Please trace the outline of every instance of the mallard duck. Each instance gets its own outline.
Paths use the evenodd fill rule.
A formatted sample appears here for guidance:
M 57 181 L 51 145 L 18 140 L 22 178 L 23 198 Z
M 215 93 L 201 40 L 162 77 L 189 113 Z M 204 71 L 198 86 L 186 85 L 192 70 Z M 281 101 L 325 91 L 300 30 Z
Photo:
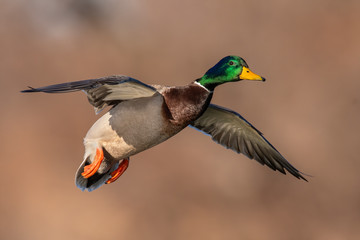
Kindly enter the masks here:
M 96 121 L 87 133 L 84 139 L 85 152 L 83 161 L 77 171 L 75 179 L 76 186 L 82 190 L 92 191 L 103 185 L 116 181 L 128 167 L 130 157 L 154 146 L 175 135 L 186 127 L 190 126 L 208 135 L 216 142 L 263 164 L 286 175 L 285 169 L 295 177 L 307 181 L 301 172 L 291 165 L 264 137 L 261 132 L 236 112 L 210 103 L 215 88 L 223 83 L 234 82 L 244 80 L 265 81 L 265 79 L 251 71 L 243 58 L 236 56 L 226 56 L 210 69 L 200 78 L 184 86 L 173 86 L 149 85 L 127 76 L 120 75 L 65 83 L 36 88 L 30 88 L 21 92 L 65 93 L 82 90 L 86 93 L 89 101 L 97 113 L 109 106 L 109 111 Z

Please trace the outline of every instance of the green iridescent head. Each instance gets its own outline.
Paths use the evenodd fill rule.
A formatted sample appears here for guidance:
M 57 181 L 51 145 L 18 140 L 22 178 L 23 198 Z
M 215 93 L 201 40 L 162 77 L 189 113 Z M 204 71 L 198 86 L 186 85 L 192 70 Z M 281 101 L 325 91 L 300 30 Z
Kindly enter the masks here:
M 222 59 L 214 66 L 207 71 L 202 78 L 195 80 L 203 86 L 207 88 L 208 90 L 213 91 L 215 87 L 221 84 L 228 82 L 233 82 L 243 80 L 250 80 L 265 81 L 265 78 L 262 77 L 250 71 L 250 70 L 245 60 L 240 57 L 236 56 L 227 56 Z

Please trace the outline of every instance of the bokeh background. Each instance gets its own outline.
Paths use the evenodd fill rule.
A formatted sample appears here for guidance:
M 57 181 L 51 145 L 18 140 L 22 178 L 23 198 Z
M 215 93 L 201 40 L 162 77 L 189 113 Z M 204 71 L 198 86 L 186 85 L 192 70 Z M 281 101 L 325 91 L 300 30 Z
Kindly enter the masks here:
M 80 0 L 28 0 L 2 1 L 0 9 L 0 57 L 1 115 L 0 119 L 1 157 L 0 239 L 252 239 L 360 239 L 360 139 L 359 135 L 360 107 L 360 1 L 312 0 L 297 1 L 225 0 L 200 1 Z M 244 57 L 253 71 L 267 78 L 267 82 L 242 82 L 223 85 L 216 90 L 213 102 L 237 111 L 262 131 L 265 135 L 289 161 L 302 171 L 311 175 L 308 183 L 272 171 L 214 143 L 206 136 L 189 128 L 162 144 L 133 157 L 128 170 L 117 182 L 90 193 L 81 191 L 74 186 L 74 174 L 83 157 L 82 137 L 97 118 L 83 93 L 51 95 L 43 94 L 23 94 L 19 92 L 30 85 L 35 87 L 52 84 L 118 74 L 128 75 L 150 84 L 184 85 L 199 77 L 222 57 L 230 54 Z

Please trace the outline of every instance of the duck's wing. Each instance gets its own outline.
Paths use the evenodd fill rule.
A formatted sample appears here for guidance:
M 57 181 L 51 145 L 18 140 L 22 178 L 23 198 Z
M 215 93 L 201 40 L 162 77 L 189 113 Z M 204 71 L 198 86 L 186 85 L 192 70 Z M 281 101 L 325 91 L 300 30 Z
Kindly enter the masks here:
M 57 93 L 63 93 L 77 91 L 81 90 L 86 93 L 89 101 L 94 107 L 97 113 L 101 111 L 104 107 L 108 106 L 112 106 L 117 104 L 122 101 L 138 98 L 145 97 L 149 97 L 155 94 L 157 91 L 155 88 L 149 85 L 145 84 L 138 80 L 125 76 L 120 75 L 116 76 L 111 76 L 95 79 L 84 80 L 80 81 L 70 82 L 47 86 L 38 88 L 34 88 L 30 87 L 26 90 L 21 91 L 24 92 L 34 92 Z
M 263 165 L 265 164 L 275 171 L 277 170 L 286 175 L 285 169 L 295 177 L 307 181 L 302 174 L 283 157 L 263 136 L 261 132 L 252 125 L 239 114 L 235 112 L 216 105 L 210 104 L 210 105 L 201 117 L 194 121 L 191 126 L 211 136 L 214 141 L 237 152 L 246 155 L 249 159 L 254 159 Z

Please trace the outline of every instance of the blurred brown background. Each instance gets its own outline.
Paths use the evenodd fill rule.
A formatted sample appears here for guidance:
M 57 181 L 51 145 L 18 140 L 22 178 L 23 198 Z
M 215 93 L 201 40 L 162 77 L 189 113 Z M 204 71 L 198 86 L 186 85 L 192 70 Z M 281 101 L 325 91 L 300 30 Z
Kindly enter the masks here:
M 1 160 L 0 239 L 247 239 L 360 239 L 360 140 L 359 136 L 360 44 L 360 1 L 313 1 L 252 1 L 248 0 L 178 1 L 157 0 L 153 1 L 99 1 L 71 0 L 53 1 L 37 0 L 31 1 L 19 0 L 15 1 L 0 1 L 0 48 L 1 116 L 0 120 L 1 140 Z M 302 171 L 312 175 L 307 183 L 272 171 L 214 143 L 206 136 L 189 128 L 166 142 L 132 158 L 129 169 L 116 183 L 104 186 L 92 193 L 82 192 L 74 186 L 74 174 L 83 157 L 82 139 L 93 122 L 98 118 L 82 93 L 52 95 L 42 94 L 22 94 L 18 92 L 30 85 L 35 87 L 52 84 L 118 74 L 128 75 L 150 84 L 183 85 L 199 77 L 222 57 L 230 54 L 243 56 L 254 72 L 267 77 L 267 82 L 245 82 L 226 84 L 216 90 L 213 102 L 237 111 L 262 131 L 265 135 L 289 161 Z

